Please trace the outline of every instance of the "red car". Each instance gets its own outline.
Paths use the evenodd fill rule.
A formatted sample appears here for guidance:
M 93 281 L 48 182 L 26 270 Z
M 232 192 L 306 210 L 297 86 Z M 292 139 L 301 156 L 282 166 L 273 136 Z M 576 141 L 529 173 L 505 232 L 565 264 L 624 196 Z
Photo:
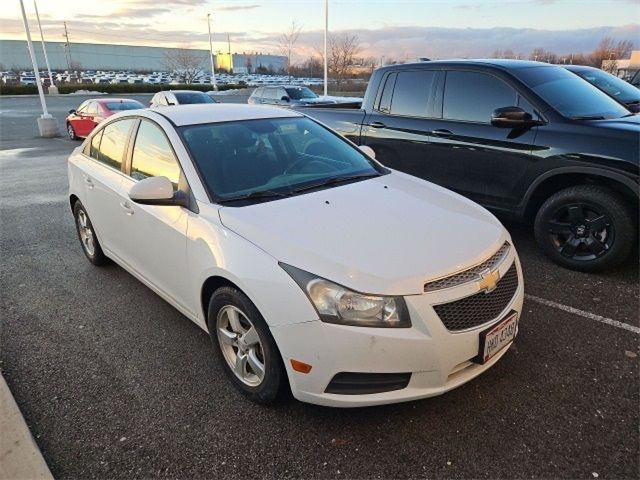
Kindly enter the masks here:
M 73 140 L 80 138 L 84 138 L 103 120 L 120 111 L 145 108 L 143 104 L 135 100 L 129 99 L 109 98 L 103 99 L 89 99 L 82 103 L 78 109 L 71 109 L 66 120 L 66 126 L 69 138 Z

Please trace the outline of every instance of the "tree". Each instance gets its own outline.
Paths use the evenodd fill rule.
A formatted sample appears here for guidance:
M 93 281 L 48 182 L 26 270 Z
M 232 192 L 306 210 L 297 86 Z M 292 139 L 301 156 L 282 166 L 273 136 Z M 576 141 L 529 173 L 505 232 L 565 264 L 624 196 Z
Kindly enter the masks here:
M 182 49 L 177 50 L 170 50 L 164 53 L 164 65 L 168 71 L 177 73 L 184 78 L 185 83 L 190 84 L 203 72 L 203 58 L 192 50 Z
M 616 43 L 611 37 L 604 37 L 591 55 L 590 63 L 597 68 L 601 68 L 613 74 L 617 69 L 617 60 L 628 57 L 633 49 L 633 43 L 628 40 L 619 41 Z
M 295 19 L 294 21 L 292 21 L 290 29 L 286 32 L 280 35 L 278 40 L 279 46 L 283 54 L 287 59 L 287 75 L 290 76 L 291 74 L 291 57 L 294 52 L 296 43 L 301 31 L 301 27 L 296 25 Z
M 351 35 L 346 33 L 338 37 L 334 35 L 329 35 L 328 69 L 339 88 L 341 83 L 348 77 L 350 66 L 354 64 L 355 58 L 361 49 L 360 43 L 357 35 Z

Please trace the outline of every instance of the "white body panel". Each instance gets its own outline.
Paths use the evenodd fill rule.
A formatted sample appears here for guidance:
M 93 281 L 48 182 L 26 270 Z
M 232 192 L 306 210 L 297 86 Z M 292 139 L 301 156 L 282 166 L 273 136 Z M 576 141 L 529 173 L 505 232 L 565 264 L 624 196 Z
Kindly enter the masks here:
M 134 114 L 150 118 L 164 129 L 179 160 L 197 206 L 193 211 L 183 207 L 138 205 L 127 195 L 135 180 L 84 155 L 80 146 L 69 158 L 70 195 L 77 196 L 85 206 L 106 254 L 206 330 L 206 300 L 201 299 L 203 286 L 210 277 L 221 277 L 233 283 L 251 299 L 266 321 L 282 355 L 294 397 L 301 400 L 330 406 L 361 406 L 403 401 L 441 394 L 479 375 L 503 356 L 506 348 L 484 365 L 469 363 L 479 349 L 479 332 L 512 310 L 520 314 L 523 300 L 523 281 L 514 247 L 499 267 L 501 275 L 516 261 L 520 285 L 507 308 L 484 326 L 457 333 L 448 331 L 432 307 L 479 292 L 475 283 L 424 294 L 424 282 L 476 266 L 491 257 L 510 237 L 495 218 L 479 206 L 451 192 L 400 172 L 316 192 L 243 207 L 221 207 L 211 203 L 175 127 L 163 116 L 146 109 Z M 305 293 L 279 265 L 281 261 L 361 292 L 404 296 L 412 322 L 411 328 L 368 328 L 323 323 Z M 248 118 L 294 116 L 298 114 L 270 107 L 194 105 L 161 109 L 176 125 Z M 408 372 L 412 373 L 408 387 L 382 394 L 342 395 L 324 393 L 329 381 L 339 372 L 387 373 Z M 308 374 L 298 373 L 291 368 L 291 358 L 314 366 Z M 131 113 L 113 115 L 105 124 Z

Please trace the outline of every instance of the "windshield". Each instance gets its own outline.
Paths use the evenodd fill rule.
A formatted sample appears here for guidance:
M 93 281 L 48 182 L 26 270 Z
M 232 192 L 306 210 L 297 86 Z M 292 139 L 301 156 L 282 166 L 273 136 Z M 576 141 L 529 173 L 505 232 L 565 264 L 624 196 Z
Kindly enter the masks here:
M 254 198 L 270 196 L 283 196 L 297 194 L 296 190 L 318 188 L 342 181 L 353 181 L 352 177 L 376 176 L 388 172 L 362 153 L 359 149 L 337 135 L 307 118 L 297 117 L 226 122 L 182 127 L 182 135 L 208 189 L 219 202 L 241 200 L 250 195 Z
M 137 101 L 128 101 L 124 102 L 107 102 L 106 105 L 107 108 L 112 111 L 118 111 L 131 110 L 145 108 L 144 105 Z
M 620 102 L 624 103 L 629 102 L 640 101 L 640 90 L 623 80 L 615 76 L 601 70 L 578 71 L 577 74 L 592 84 L 596 86 Z
M 211 103 L 215 103 L 209 96 L 201 92 L 176 92 L 174 94 L 179 104 L 196 104 Z
M 289 97 L 294 100 L 309 99 L 313 99 L 319 97 L 312 91 L 306 87 L 289 87 L 285 89 Z
M 617 118 L 629 115 L 629 111 L 599 89 L 565 69 L 560 67 L 534 67 L 517 69 L 513 73 L 538 95 L 562 115 L 569 118 L 576 119 Z

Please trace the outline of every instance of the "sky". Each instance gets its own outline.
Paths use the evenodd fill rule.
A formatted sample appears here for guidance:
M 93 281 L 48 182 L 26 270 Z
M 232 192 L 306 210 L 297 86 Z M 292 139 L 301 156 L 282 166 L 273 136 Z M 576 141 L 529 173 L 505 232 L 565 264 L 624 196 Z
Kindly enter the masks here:
M 329 30 L 337 36 L 346 33 L 358 35 L 364 56 L 408 61 L 420 57 L 440 58 L 489 56 L 493 51 L 509 49 L 527 55 L 533 48 L 541 47 L 559 54 L 592 51 L 605 35 L 618 40 L 631 40 L 640 49 L 640 0 L 329 0 Z M 294 21 L 302 28 L 293 60 L 301 61 L 321 47 L 324 22 L 324 0 L 82 0 L 38 0 L 38 7 L 46 40 L 63 41 L 63 21 L 67 22 L 70 41 L 77 42 L 130 44 L 156 46 L 208 48 L 206 13 L 211 13 L 214 36 L 214 50 L 227 50 L 227 34 L 230 38 L 232 51 L 279 53 L 278 38 Z M 0 18 L 0 39 L 25 39 L 18 0 L 4 0 Z M 33 0 L 24 0 L 33 35 L 37 34 Z

